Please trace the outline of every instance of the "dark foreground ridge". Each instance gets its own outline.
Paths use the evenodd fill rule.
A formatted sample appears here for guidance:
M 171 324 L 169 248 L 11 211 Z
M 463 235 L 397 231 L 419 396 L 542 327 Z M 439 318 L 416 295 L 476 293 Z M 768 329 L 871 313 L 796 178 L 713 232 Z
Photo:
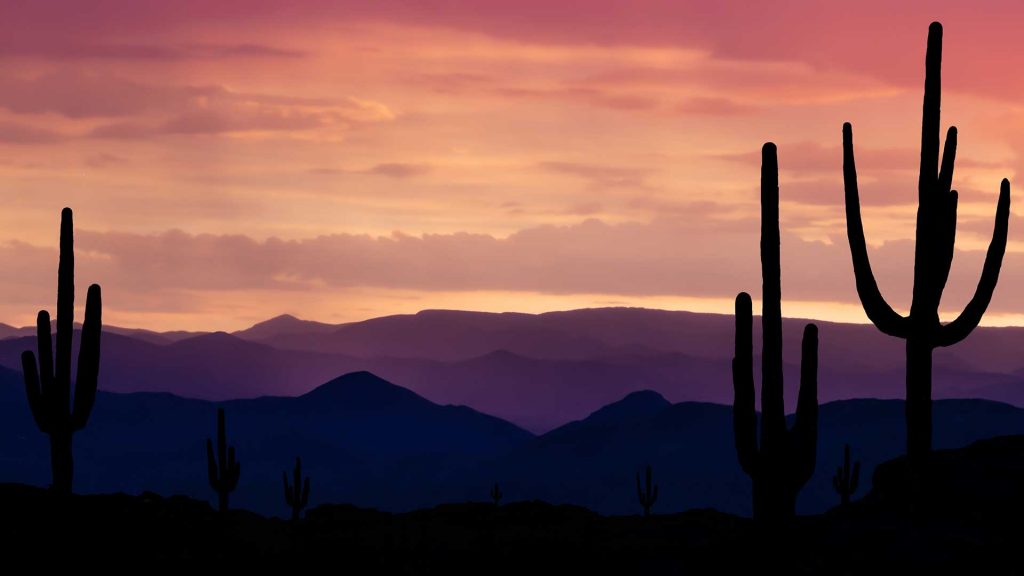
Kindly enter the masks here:
M 129 562 L 149 566 L 160 560 L 230 559 L 236 563 L 277 560 L 302 563 L 331 562 L 333 566 L 398 573 L 477 573 L 500 574 L 549 573 L 726 573 L 775 565 L 792 574 L 815 573 L 852 574 L 908 568 L 944 573 L 957 568 L 983 574 L 1001 566 L 1016 566 L 1024 511 L 1024 435 L 983 440 L 963 449 L 936 452 L 922 486 L 932 506 L 927 510 L 907 511 L 905 493 L 914 483 L 900 458 L 878 466 L 871 494 L 842 511 L 796 518 L 788 528 L 764 532 L 751 520 L 710 510 L 695 510 L 669 515 L 600 516 L 583 508 L 535 502 L 451 504 L 397 515 L 333 503 L 309 510 L 305 519 L 294 523 L 236 510 L 220 517 L 209 504 L 180 496 L 126 495 L 61 496 L 43 489 L 11 484 L 0 485 L 0 501 L 5 550 L 10 559 L 40 559 L 60 548 L 66 556 L 106 566 Z

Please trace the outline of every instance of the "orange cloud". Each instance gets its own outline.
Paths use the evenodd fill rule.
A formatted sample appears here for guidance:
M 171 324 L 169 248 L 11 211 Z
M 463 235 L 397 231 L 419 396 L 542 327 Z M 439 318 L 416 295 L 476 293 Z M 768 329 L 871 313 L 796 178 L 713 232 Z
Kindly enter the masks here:
M 18 278 L 0 278 L 0 319 L 28 318 L 50 285 L 56 213 L 66 204 L 76 208 L 84 273 L 109 286 L 111 313 L 155 325 L 197 329 L 224 317 L 236 325 L 278 312 L 281 294 L 336 315 L 350 298 L 368 315 L 466 299 L 497 310 L 605 302 L 678 302 L 717 310 L 737 292 L 757 286 L 758 149 L 765 140 L 780 144 L 787 297 L 842 316 L 857 307 L 844 252 L 840 136 L 842 121 L 854 122 L 867 234 L 879 249 L 873 260 L 898 303 L 910 267 L 925 35 L 928 21 L 946 19 L 943 119 L 960 127 L 960 152 L 954 185 L 961 191 L 958 288 L 950 287 L 950 307 L 973 285 L 977 252 L 987 242 L 998 181 L 1022 169 L 1024 117 L 1014 109 L 1024 42 L 1016 32 L 1022 9 L 1014 3 L 905 3 L 897 10 L 878 0 L 855 6 L 807 1 L 778 5 L 704 1 L 612 0 L 586 6 L 537 0 L 432 3 L 307 0 L 288 2 L 62 0 L 6 6 L 0 24 L 0 185 L 5 189 L 5 210 L 0 212 L 0 255 L 5 269 L 19 269 Z M 1019 314 L 1015 272 L 1008 270 L 994 308 Z

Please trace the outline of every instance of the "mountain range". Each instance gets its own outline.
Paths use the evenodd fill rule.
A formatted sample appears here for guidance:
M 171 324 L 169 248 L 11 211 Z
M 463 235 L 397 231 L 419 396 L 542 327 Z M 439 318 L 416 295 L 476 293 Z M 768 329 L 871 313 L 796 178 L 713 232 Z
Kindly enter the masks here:
M 486 501 L 493 482 L 500 482 L 506 501 L 541 500 L 581 505 L 606 514 L 636 514 L 635 474 L 649 463 L 661 489 L 655 513 L 706 507 L 737 514 L 750 513 L 750 481 L 738 467 L 733 446 L 731 408 L 725 405 L 697 402 L 672 403 L 654 391 L 633 392 L 583 418 L 539 435 L 466 407 L 440 405 L 366 372 L 355 372 L 334 379 L 298 397 L 266 397 L 215 402 L 183 398 L 165 393 L 100 393 L 87 428 L 75 435 L 76 491 L 88 493 L 152 491 L 208 499 L 214 496 L 206 480 L 205 440 L 215 434 L 216 408 L 225 408 L 229 444 L 236 447 L 243 471 L 232 505 L 273 515 L 285 513 L 280 477 L 299 455 L 312 482 L 311 503 L 347 503 L 393 511 L 430 507 L 445 502 Z M 817 469 L 797 502 L 800 513 L 829 510 L 838 501 L 830 482 L 847 442 L 862 465 L 861 494 L 867 492 L 873 467 L 900 454 L 904 444 L 903 402 L 894 400 L 852 400 L 827 403 L 821 406 Z M 0 368 L 0 481 L 45 485 L 50 481 L 47 438 L 37 430 L 27 408 L 20 374 Z M 1024 432 L 1024 409 L 986 400 L 942 400 L 935 403 L 936 448 L 964 446 L 977 439 Z
M 538 434 L 585 416 L 637 390 L 654 390 L 671 402 L 732 402 L 730 367 L 734 334 L 733 316 L 630 308 L 605 308 L 536 314 L 468 312 L 433 310 L 335 325 L 281 316 L 234 333 L 162 333 L 105 326 L 100 389 L 116 392 L 168 392 L 185 397 L 221 400 L 266 396 L 299 396 L 342 373 L 368 371 L 403 385 L 435 403 L 464 405 L 509 421 Z M 904 395 L 904 343 L 881 334 L 871 325 L 820 322 L 820 399 L 824 401 L 859 398 L 899 399 Z M 981 328 L 956 347 L 935 350 L 934 385 L 935 398 L 984 398 L 1024 407 L 1024 332 L 1024 328 Z M 787 408 L 793 410 L 798 377 L 800 332 L 806 320 L 786 319 L 784 323 Z M 21 351 L 35 348 L 33 329 L 0 326 L 0 365 L 19 371 Z M 755 317 L 755 350 L 759 350 L 759 324 Z

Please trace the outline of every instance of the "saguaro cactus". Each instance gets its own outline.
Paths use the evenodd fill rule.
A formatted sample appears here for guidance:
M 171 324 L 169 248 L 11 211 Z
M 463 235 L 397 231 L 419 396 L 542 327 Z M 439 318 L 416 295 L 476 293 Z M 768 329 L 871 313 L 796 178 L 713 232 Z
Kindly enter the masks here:
M 939 163 L 942 27 L 936 22 L 930 25 L 927 44 L 925 89 L 924 94 L 913 294 L 909 315 L 903 316 L 894 311 L 881 294 L 872 272 L 866 248 L 860 209 L 851 124 L 844 124 L 843 133 L 845 198 L 848 234 L 858 294 L 867 315 L 882 333 L 906 340 L 906 399 L 907 455 L 912 461 L 930 453 L 932 441 L 932 410 L 931 389 L 932 353 L 935 348 L 953 345 L 967 337 L 980 321 L 990 301 L 997 282 L 1006 244 L 1010 204 L 1009 180 L 1002 179 L 994 230 L 976 292 L 958 318 L 944 326 L 940 321 L 938 311 L 943 290 L 947 281 L 954 252 L 958 195 L 951 187 L 957 143 L 956 127 L 949 127 L 940 168 Z
M 71 370 L 74 300 L 74 262 L 72 210 L 64 207 L 61 214 L 57 307 L 56 360 L 53 355 L 50 317 L 47 311 L 40 311 L 37 316 L 38 366 L 33 352 L 27 350 L 21 355 L 28 404 L 38 429 L 50 437 L 52 488 L 59 493 L 71 493 L 73 476 L 72 434 L 85 427 L 95 401 L 99 370 L 102 302 L 100 285 L 93 284 L 88 289 L 75 386 L 73 404 L 71 398 Z
M 778 165 L 775 144 L 766 143 L 762 150 L 761 193 L 761 253 L 763 284 L 762 317 L 763 336 L 761 402 L 761 434 L 759 447 L 756 428 L 758 419 L 755 409 L 752 338 L 752 304 L 749 294 L 739 293 L 735 302 L 736 334 L 733 364 L 734 405 L 733 410 L 735 442 L 740 466 L 751 477 L 753 485 L 753 511 L 755 519 L 773 521 L 794 516 L 797 493 L 813 474 L 816 456 L 818 408 L 817 394 L 818 334 L 815 324 L 807 324 L 803 334 L 800 386 L 795 424 L 791 430 L 787 428 L 784 406 L 783 388 Z
M 657 499 L 658 495 L 658 485 L 654 484 L 652 490 L 652 467 L 647 464 L 645 472 L 646 481 L 644 487 L 641 486 L 641 481 L 639 471 L 636 475 L 636 483 L 638 500 L 642 507 L 644 512 L 644 516 L 650 516 L 650 511 Z
M 844 444 L 844 461 L 843 465 L 837 468 L 837 472 L 833 478 L 833 484 L 835 491 L 841 496 L 841 504 L 844 508 L 850 503 L 850 498 L 856 491 L 858 487 L 858 483 L 860 467 L 860 463 L 856 462 L 851 471 L 850 462 L 850 445 Z
M 292 509 L 292 520 L 295 521 L 299 520 L 302 509 L 307 506 L 310 486 L 310 478 L 306 477 L 304 483 L 302 479 L 301 464 L 301 458 L 297 457 L 293 473 L 294 479 L 294 484 L 290 486 L 286 471 L 283 474 L 283 479 L 285 498 L 287 505 Z
M 240 466 L 235 457 L 235 448 L 227 446 L 225 423 L 225 416 L 223 408 L 219 408 L 217 415 L 218 424 L 217 441 L 217 451 L 215 456 L 212 439 L 207 439 L 208 476 L 210 485 L 218 494 L 218 510 L 225 513 L 228 509 L 228 496 L 236 488 L 240 474 Z
M 496 482 L 490 491 L 490 496 L 495 506 L 498 506 L 503 496 L 503 492 L 501 491 L 499 483 Z

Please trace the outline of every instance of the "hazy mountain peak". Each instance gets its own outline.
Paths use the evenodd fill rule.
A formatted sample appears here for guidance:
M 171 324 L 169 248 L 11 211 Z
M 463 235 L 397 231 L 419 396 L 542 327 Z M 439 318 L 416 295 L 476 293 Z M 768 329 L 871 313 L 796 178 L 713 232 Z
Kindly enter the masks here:
M 629 394 L 619 401 L 607 405 L 594 412 L 582 421 L 586 423 L 609 423 L 649 417 L 671 406 L 670 402 L 657 392 L 652 390 L 641 390 Z
M 368 371 L 355 371 L 338 377 L 301 396 L 303 398 L 343 404 L 347 408 L 359 408 L 364 409 L 372 407 L 393 406 L 400 404 L 417 403 L 430 403 L 425 399 L 407 389 L 387 381 Z
M 234 332 L 235 336 L 248 340 L 261 340 L 294 334 L 321 334 L 338 329 L 337 325 L 301 319 L 291 314 L 285 313 L 257 323 L 248 328 Z

